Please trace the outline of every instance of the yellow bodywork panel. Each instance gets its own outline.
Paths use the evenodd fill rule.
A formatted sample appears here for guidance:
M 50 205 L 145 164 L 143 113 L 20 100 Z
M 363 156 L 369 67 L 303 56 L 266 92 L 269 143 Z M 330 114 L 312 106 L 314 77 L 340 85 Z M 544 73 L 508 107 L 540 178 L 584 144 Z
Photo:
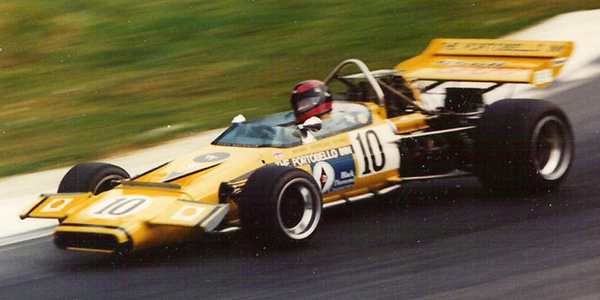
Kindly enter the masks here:
M 401 71 L 401 75 L 408 79 L 419 80 L 464 81 L 487 82 L 528 83 L 540 88 L 547 86 L 556 78 L 573 51 L 573 42 L 545 41 L 523 41 L 472 39 L 436 39 L 431 42 L 429 46 L 422 54 L 397 65 L 394 69 Z
M 427 120 L 427 116 L 420 113 L 414 113 L 412 114 L 404 115 L 389 119 L 389 121 L 393 123 L 396 127 L 397 133 L 404 133 L 411 132 L 428 128 Z
M 92 193 L 78 193 L 76 194 L 63 194 L 41 195 L 39 201 L 34 204 L 34 205 L 23 212 L 20 216 L 21 219 L 30 218 L 65 219 L 71 211 L 83 204 L 89 202 L 88 200 L 93 196 Z
M 220 204 L 200 202 L 188 200 L 178 200 L 169 205 L 161 214 L 149 221 L 150 224 L 155 225 L 166 225 L 190 227 L 200 226 L 199 227 L 208 232 L 214 230 L 221 222 L 229 210 L 229 204 Z

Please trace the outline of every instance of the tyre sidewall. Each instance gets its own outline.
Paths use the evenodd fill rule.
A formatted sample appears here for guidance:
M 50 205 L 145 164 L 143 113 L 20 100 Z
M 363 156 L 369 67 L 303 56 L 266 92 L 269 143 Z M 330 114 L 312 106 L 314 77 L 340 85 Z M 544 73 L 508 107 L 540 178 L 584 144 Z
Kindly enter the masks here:
M 97 190 L 101 184 L 105 183 L 109 180 L 127 179 L 131 177 L 125 170 L 117 166 L 111 164 L 91 162 L 93 163 L 84 163 L 76 166 L 69 170 L 67 174 L 63 178 L 59 186 L 58 191 L 60 193 L 82 193 L 91 192 L 95 194 L 105 191 L 105 189 Z
M 243 192 L 242 199 L 240 203 L 240 216 L 243 228 L 252 239 L 260 241 L 263 243 L 270 243 L 280 245 L 301 243 L 310 239 L 313 235 L 321 218 L 322 206 L 321 194 L 313 177 L 305 171 L 294 168 L 275 166 L 268 166 L 257 170 L 250 176 Z M 300 237 L 293 237 L 287 234 L 280 219 L 279 210 L 279 199 L 285 187 L 294 180 L 302 184 L 308 188 L 313 198 L 317 202 L 313 205 L 315 214 L 312 219 L 310 228 Z
M 564 113 L 555 105 L 549 102 L 541 100 L 519 99 L 508 99 L 499 101 L 489 106 L 482 117 L 477 130 L 475 151 L 476 155 L 476 172 L 482 183 L 495 190 L 506 191 L 514 190 L 519 191 L 525 190 L 536 191 L 552 189 L 559 185 L 566 176 L 571 165 L 570 163 L 563 175 L 554 180 L 549 180 L 541 176 L 536 168 L 534 155 L 535 147 L 532 140 L 537 124 L 543 119 L 549 116 L 555 117 L 564 123 L 568 131 L 571 154 L 571 160 L 573 153 L 573 136 L 570 124 Z

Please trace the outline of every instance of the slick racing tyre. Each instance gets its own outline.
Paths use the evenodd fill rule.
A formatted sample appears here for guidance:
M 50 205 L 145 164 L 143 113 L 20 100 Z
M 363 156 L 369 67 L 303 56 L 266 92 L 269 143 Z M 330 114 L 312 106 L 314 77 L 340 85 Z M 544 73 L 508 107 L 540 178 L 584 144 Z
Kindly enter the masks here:
M 508 99 L 496 102 L 487 107 L 480 120 L 475 137 L 475 170 L 481 182 L 492 190 L 503 192 L 547 192 L 556 189 L 565 178 L 571 166 L 574 155 L 574 139 L 570 123 L 562 110 L 552 103 L 541 100 L 515 99 Z
M 322 196 L 313 177 L 303 170 L 288 167 L 276 166 L 267 166 L 256 170 L 249 178 L 243 189 L 240 205 L 240 216 L 242 227 L 252 239 L 262 245 L 273 245 L 277 246 L 299 244 L 307 241 L 312 237 L 320 221 L 322 212 Z
M 111 164 L 91 162 L 77 165 L 70 169 L 61 182 L 58 189 L 58 193 L 62 193 L 91 192 L 96 195 L 113 188 L 118 184 L 117 180 L 128 179 L 130 176 L 126 171 L 119 167 Z

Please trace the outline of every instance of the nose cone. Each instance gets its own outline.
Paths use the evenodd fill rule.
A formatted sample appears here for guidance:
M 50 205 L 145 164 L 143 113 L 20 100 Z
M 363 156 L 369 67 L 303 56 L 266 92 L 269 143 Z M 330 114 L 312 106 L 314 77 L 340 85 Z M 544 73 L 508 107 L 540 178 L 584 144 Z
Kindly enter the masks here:
M 181 192 L 146 189 L 117 188 L 92 198 L 89 205 L 72 214 L 57 227 L 54 236 L 55 244 L 62 249 L 100 252 L 107 253 L 124 253 L 134 250 L 152 247 L 187 239 L 190 235 L 191 228 L 167 226 L 153 226 L 148 222 L 166 209 L 169 205 L 178 199 L 186 197 Z
M 173 161 L 154 171 L 137 178 L 136 180 L 150 182 L 176 183 L 181 185 L 184 189 L 188 188 L 195 189 L 199 186 L 207 183 L 228 181 L 263 165 L 264 161 L 259 153 L 260 149 L 214 146 L 212 145 Z M 194 195 L 195 199 L 204 195 Z

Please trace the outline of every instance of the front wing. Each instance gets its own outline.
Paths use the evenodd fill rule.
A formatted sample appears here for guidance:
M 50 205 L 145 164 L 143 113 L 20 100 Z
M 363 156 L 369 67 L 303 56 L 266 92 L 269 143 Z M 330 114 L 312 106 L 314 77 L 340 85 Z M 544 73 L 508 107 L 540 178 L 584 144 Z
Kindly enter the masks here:
M 220 204 L 201 202 L 183 199 L 173 199 L 171 203 L 162 211 L 147 220 L 148 225 L 180 226 L 185 227 L 198 227 L 207 232 L 214 230 L 221 222 L 229 210 L 229 204 Z M 83 206 L 88 206 L 94 202 L 92 193 L 75 193 L 71 194 L 61 194 L 41 195 L 39 201 L 20 215 L 20 219 L 31 218 L 39 218 L 65 220 L 71 214 Z

